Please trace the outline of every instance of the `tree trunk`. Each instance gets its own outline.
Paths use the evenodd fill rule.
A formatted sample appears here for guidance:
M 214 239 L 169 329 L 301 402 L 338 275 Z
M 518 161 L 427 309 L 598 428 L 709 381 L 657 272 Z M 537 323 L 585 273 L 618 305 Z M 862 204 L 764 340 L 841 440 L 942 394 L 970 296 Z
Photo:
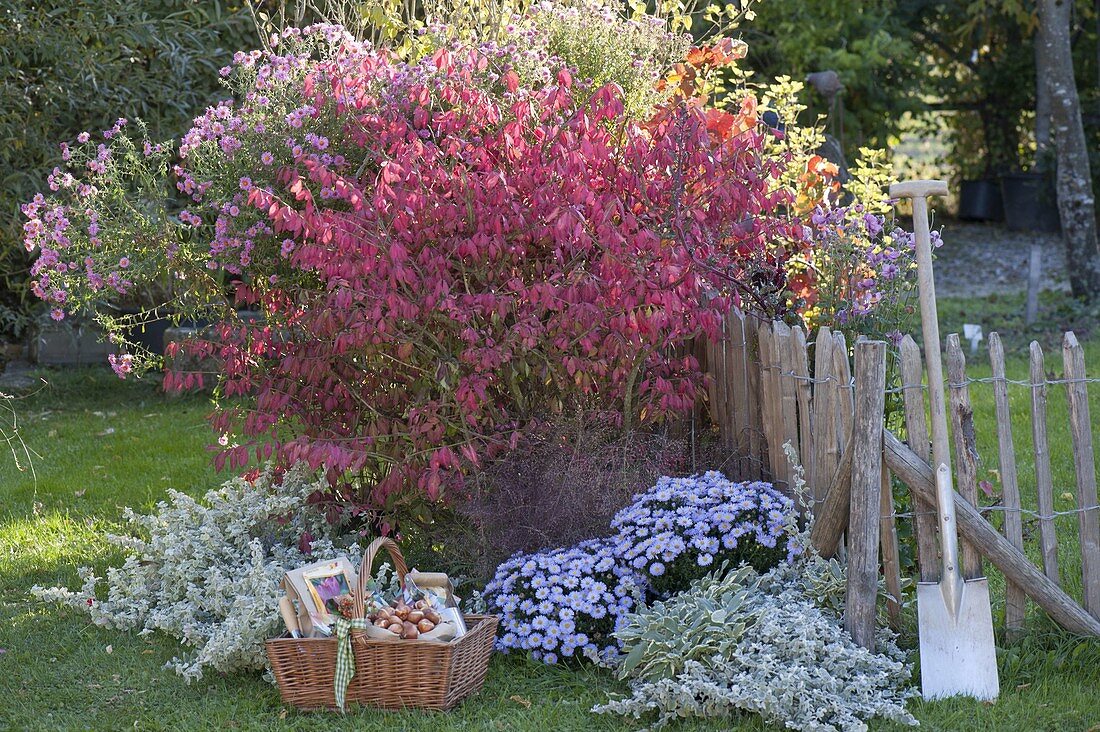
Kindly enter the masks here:
M 1100 297 L 1100 249 L 1088 151 L 1073 68 L 1071 37 L 1071 19 L 1072 3 L 1068 0 L 1040 0 L 1040 43 L 1044 57 L 1045 82 L 1050 96 L 1052 129 L 1057 156 L 1057 190 L 1059 210 L 1072 292 L 1076 297 L 1090 301 Z

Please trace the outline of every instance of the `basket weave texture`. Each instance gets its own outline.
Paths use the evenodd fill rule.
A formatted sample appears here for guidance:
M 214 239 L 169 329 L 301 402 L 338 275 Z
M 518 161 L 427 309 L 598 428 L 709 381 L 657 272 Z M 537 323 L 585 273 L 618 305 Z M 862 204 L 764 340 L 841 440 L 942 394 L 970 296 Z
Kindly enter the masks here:
M 449 710 L 480 689 L 485 680 L 497 630 L 497 616 L 465 615 L 468 633 L 450 642 L 372 638 L 360 630 L 351 630 L 351 643 L 356 670 L 346 692 L 346 702 L 393 710 L 408 708 Z M 293 638 L 285 635 L 266 641 L 267 653 L 283 702 L 304 709 L 337 709 L 334 686 L 338 647 L 336 638 Z M 389 538 L 378 538 L 366 549 L 360 569 L 356 600 L 357 612 L 362 613 L 363 584 L 371 576 L 374 557 L 384 547 L 392 559 L 400 584 L 404 587 L 407 566 L 396 544 Z

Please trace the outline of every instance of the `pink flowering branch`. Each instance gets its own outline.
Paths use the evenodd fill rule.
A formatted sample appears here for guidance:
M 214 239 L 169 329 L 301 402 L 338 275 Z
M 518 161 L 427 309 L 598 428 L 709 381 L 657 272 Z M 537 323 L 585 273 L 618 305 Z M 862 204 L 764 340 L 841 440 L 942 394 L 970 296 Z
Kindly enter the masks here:
M 380 512 L 410 499 L 431 503 L 463 488 L 467 473 L 515 445 L 524 428 L 546 415 L 577 408 L 617 415 L 627 429 L 690 411 L 704 381 L 690 345 L 699 335 L 716 335 L 730 303 L 746 300 L 774 309 L 754 281 L 782 288 L 782 246 L 801 231 L 786 215 L 790 201 L 779 189 L 780 170 L 755 131 L 723 139 L 700 108 L 676 99 L 647 123 L 628 116 L 616 85 L 591 86 L 558 67 L 542 81 L 520 79 L 503 51 L 451 48 L 410 64 L 324 29 L 324 54 L 304 45 L 239 55 L 231 74 L 239 97 L 209 109 L 180 141 L 174 186 L 189 201 L 173 251 L 152 263 L 163 268 L 183 260 L 233 284 L 237 303 L 262 311 L 260 320 L 226 320 L 183 349 L 194 363 L 216 363 L 221 403 L 211 418 L 211 427 L 240 441 L 217 446 L 216 465 L 240 470 L 253 458 L 303 462 L 326 470 L 336 492 L 351 497 L 355 511 Z M 206 383 L 203 369 L 174 368 L 166 374 L 165 387 L 185 390 Z M 122 376 L 134 367 L 123 355 L 112 364 Z

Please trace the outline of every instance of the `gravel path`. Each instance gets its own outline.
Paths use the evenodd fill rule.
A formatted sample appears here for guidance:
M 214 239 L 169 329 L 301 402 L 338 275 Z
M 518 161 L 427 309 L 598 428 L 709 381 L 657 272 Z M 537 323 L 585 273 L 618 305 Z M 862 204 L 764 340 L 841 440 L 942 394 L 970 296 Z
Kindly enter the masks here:
M 1030 247 L 1032 242 L 1038 240 L 1043 248 L 1042 290 L 1059 290 L 1068 289 L 1064 249 L 1060 235 L 1053 234 L 1012 232 L 995 225 L 948 221 L 942 227 L 944 245 L 938 250 L 934 269 L 937 295 L 943 297 L 985 296 L 1026 290 Z

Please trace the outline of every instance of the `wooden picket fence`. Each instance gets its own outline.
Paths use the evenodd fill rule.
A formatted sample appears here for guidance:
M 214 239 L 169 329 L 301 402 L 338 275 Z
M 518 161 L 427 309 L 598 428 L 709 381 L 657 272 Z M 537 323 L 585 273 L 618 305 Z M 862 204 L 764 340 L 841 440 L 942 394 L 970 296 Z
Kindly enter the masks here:
M 897 529 L 898 519 L 913 520 L 919 581 L 937 581 L 939 573 L 934 482 L 921 352 L 909 335 L 899 344 L 895 383 L 887 384 L 887 344 L 859 337 L 850 348 L 843 335 L 824 326 L 812 335 L 780 322 L 762 322 L 735 309 L 728 314 L 721 339 L 704 345 L 709 376 L 708 407 L 728 456 L 726 472 L 737 480 L 769 480 L 790 494 L 793 470 L 783 447 L 789 443 L 804 469 L 807 486 L 803 510 L 813 513 L 812 543 L 827 558 L 844 551 L 849 577 L 846 622 L 857 642 L 873 645 L 879 577 L 884 574 L 889 622 L 897 626 L 901 619 L 902 576 Z M 1006 378 L 1004 351 L 996 332 L 987 340 L 992 377 L 970 378 L 957 334 L 948 337 L 946 348 L 948 408 L 952 437 L 957 517 L 964 577 L 983 576 L 983 558 L 998 568 L 1006 579 L 1005 624 L 1010 633 L 1024 626 L 1028 597 L 1067 630 L 1100 637 L 1100 513 L 1088 397 L 1088 379 L 1082 348 L 1071 331 L 1064 336 L 1063 379 L 1049 379 L 1045 357 L 1037 343 L 1031 343 L 1031 379 L 1024 382 Z M 1066 387 L 1076 479 L 1076 510 L 1055 512 L 1047 424 L 1047 405 L 1050 388 Z M 1003 497 L 1000 506 L 978 506 L 979 456 L 970 399 L 970 387 L 993 389 L 997 426 L 997 457 Z M 1030 394 L 1037 512 L 1022 507 L 1010 413 L 1009 389 L 1026 389 Z M 1056 517 L 1077 515 L 1083 591 L 1081 603 L 1065 592 L 1058 565 Z M 900 392 L 904 406 L 905 441 L 884 425 L 885 395 Z M 1041 570 L 1025 554 L 1024 515 L 1038 519 Z M 899 514 L 893 496 L 892 475 L 911 491 L 911 511 Z M 1005 514 L 1001 532 L 986 518 L 996 510 Z

